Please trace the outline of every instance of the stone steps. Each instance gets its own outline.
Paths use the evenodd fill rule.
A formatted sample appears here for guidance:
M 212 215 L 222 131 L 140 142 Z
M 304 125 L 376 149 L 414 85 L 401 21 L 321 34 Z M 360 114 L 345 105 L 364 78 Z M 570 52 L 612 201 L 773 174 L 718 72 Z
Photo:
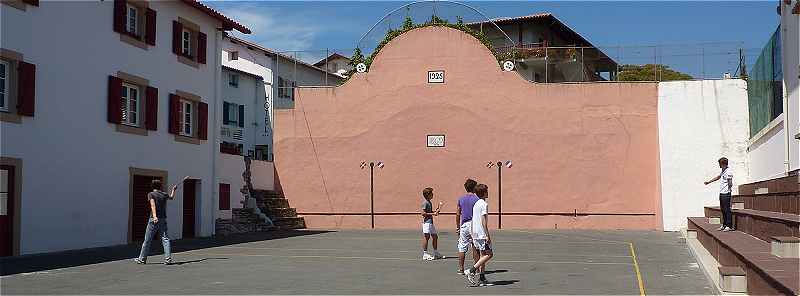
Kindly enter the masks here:
M 257 200 L 257 204 L 261 209 L 278 208 L 290 208 L 289 203 L 287 199 L 283 198 L 259 198 L 255 200 Z
M 282 229 L 302 229 L 306 228 L 305 221 L 303 217 L 288 217 L 286 218 L 279 218 L 273 219 L 273 223 Z

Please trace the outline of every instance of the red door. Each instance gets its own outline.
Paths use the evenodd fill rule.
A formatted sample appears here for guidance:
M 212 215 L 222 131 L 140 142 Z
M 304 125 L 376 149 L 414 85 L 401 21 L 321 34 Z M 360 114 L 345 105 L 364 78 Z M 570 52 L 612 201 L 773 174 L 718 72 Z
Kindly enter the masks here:
M 184 181 L 183 188 L 183 225 L 182 238 L 191 238 L 195 236 L 195 220 L 196 182 L 197 180 L 192 179 L 188 179 Z
M 14 189 L 15 179 L 13 166 L 4 166 L 0 166 L 0 257 L 9 256 L 13 256 L 13 248 L 14 210 Z
M 131 241 L 143 241 L 148 219 L 151 216 L 149 202 L 147 199 L 147 194 L 152 191 L 151 184 L 152 180 L 157 179 L 164 181 L 159 177 L 137 175 L 133 175 L 133 193 L 131 205 L 132 209 L 131 218 Z

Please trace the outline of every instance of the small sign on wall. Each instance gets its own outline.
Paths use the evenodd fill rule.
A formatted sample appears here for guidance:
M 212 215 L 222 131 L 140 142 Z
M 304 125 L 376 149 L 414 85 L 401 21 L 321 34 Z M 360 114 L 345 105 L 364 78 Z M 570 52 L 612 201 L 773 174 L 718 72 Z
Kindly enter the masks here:
M 438 148 L 445 147 L 445 135 L 427 135 L 427 147 L 431 147 Z
M 436 71 L 428 71 L 428 83 L 444 83 L 444 70 L 438 70 Z

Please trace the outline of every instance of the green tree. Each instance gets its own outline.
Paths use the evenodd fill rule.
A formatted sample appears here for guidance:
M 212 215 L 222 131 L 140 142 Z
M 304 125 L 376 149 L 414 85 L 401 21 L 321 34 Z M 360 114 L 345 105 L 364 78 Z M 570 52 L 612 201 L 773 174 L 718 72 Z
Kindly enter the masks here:
M 690 80 L 695 79 L 690 75 L 670 69 L 669 66 L 658 64 L 632 65 L 622 65 L 618 76 L 618 80 L 623 81 L 663 81 L 686 80 Z
M 402 25 L 402 29 L 403 31 L 407 31 L 413 28 L 414 26 L 414 24 L 412 19 L 410 16 L 406 16 Z

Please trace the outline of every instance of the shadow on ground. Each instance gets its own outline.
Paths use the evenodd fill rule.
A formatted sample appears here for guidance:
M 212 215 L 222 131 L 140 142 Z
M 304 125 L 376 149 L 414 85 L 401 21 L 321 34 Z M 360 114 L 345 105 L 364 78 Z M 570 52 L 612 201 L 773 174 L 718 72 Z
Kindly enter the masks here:
M 79 266 L 134 258 L 140 253 L 141 241 L 133 244 L 49 253 L 0 258 L 0 276 Z M 252 242 L 300 236 L 313 235 L 330 232 L 329 231 L 293 230 L 277 231 L 241 234 L 219 237 L 214 237 L 174 240 L 172 242 L 172 253 Z M 159 240 L 154 240 L 151 246 L 151 256 L 164 253 Z M 208 260 L 223 260 L 228 258 L 205 258 L 198 260 L 175 262 L 176 265 L 196 263 Z

